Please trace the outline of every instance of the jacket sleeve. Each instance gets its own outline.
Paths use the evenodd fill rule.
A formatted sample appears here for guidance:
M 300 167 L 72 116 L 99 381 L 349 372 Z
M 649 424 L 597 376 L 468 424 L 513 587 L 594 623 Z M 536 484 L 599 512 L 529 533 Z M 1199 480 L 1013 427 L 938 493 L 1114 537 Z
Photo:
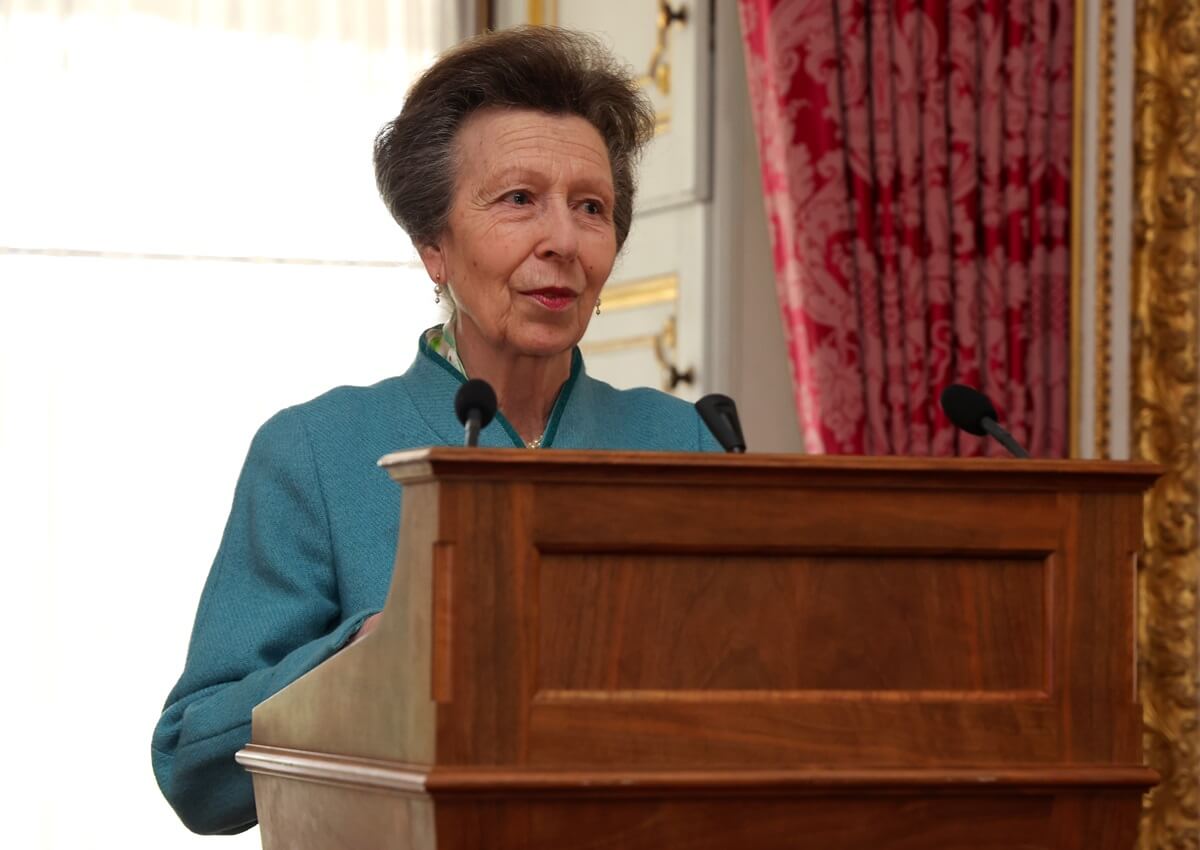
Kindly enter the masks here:
M 152 738 L 152 764 L 160 789 L 188 828 L 199 833 L 228 834 L 243 831 L 256 823 L 251 777 L 235 761 L 234 754 L 250 740 L 251 709 L 344 647 L 371 611 L 343 612 L 339 604 L 328 519 L 312 450 L 300 411 L 288 409 L 273 417 L 256 434 L 238 482 L 230 517 L 199 604 L 183 674 L 169 696 Z

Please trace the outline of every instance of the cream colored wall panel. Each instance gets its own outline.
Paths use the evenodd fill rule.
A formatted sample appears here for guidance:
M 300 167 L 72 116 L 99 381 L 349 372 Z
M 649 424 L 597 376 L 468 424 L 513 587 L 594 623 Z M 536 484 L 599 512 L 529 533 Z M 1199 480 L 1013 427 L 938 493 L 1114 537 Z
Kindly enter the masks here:
M 672 2 L 672 8 L 688 7 L 689 21 L 685 28 L 674 24 L 669 33 L 672 104 L 695 105 L 684 121 L 672 111 L 670 126 L 655 139 L 641 169 L 641 195 L 630 238 L 609 282 L 609 295 L 629 285 L 673 277 L 679 294 L 670 302 L 610 311 L 607 300 L 601 316 L 595 318 L 583 343 L 589 373 L 622 387 L 640 385 L 661 387 L 667 373 L 652 341 L 662 338 L 668 319 L 674 318 L 673 365 L 678 372 L 692 372 L 694 384 L 677 386 L 674 392 L 692 400 L 709 391 L 731 394 L 738 402 L 752 451 L 802 451 L 785 343 L 777 300 L 745 76 L 744 61 L 736 2 Z M 502 27 L 525 22 L 556 23 L 599 33 L 626 62 L 644 72 L 654 41 L 657 0 L 541 0 L 496 0 L 496 25 Z M 655 88 L 650 93 L 661 110 L 666 100 Z
M 617 303 L 613 296 L 628 287 L 670 278 L 678 293 L 666 313 L 660 303 L 621 309 L 603 308 L 600 316 L 594 318 L 584 341 L 586 355 L 589 346 L 603 342 L 609 345 L 605 357 L 588 356 L 589 369 L 603 369 L 602 377 L 617 386 L 664 386 L 663 367 L 653 356 L 653 349 L 642 345 L 647 355 L 633 361 L 627 356 L 615 357 L 611 345 L 613 340 L 639 338 L 651 333 L 661 334 L 668 316 L 673 317 L 675 344 L 670 347 L 674 357 L 666 365 L 666 372 L 673 366 L 680 373 L 692 373 L 692 383 L 678 383 L 672 391 L 684 398 L 697 399 L 706 386 L 701 368 L 704 356 L 706 245 L 709 212 L 704 205 L 692 204 L 683 207 L 636 215 L 628 241 L 601 299 L 611 305 Z
M 640 73 L 644 88 L 656 108 L 657 132 L 642 161 L 638 209 L 651 210 L 709 198 L 711 71 L 711 8 L 709 0 L 677 0 L 667 5 L 678 19 L 660 13 L 659 0 L 531 0 L 499 0 L 496 10 L 496 26 L 505 27 L 526 22 L 551 24 L 597 34 L 620 60 Z
M 678 360 L 677 325 L 678 298 L 673 275 L 650 280 L 662 289 L 676 293 L 671 299 L 618 310 L 610 310 L 594 320 L 581 347 L 586 361 L 589 374 L 620 388 L 652 386 L 671 392 L 671 367 Z

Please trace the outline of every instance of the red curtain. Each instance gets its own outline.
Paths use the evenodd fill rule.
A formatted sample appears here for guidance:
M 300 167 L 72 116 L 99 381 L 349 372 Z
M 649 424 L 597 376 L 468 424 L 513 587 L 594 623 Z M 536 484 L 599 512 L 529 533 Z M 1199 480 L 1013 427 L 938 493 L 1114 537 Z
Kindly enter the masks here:
M 779 295 L 795 380 L 797 404 L 809 452 L 939 455 L 994 453 L 996 447 L 957 432 L 937 407 L 941 389 L 954 382 L 976 386 L 991 397 L 1011 431 L 1036 456 L 1062 456 L 1067 452 L 1073 27 L 1072 0 L 739 0 Z

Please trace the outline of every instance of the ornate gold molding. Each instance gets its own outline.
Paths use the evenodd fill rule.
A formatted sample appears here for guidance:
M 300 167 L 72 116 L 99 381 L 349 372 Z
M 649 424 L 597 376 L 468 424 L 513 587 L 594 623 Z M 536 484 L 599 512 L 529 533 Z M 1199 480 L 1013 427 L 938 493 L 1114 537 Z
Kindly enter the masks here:
M 1091 356 L 1094 374 L 1092 408 L 1093 431 L 1092 454 L 1097 457 L 1111 457 L 1112 405 L 1112 132 L 1112 107 L 1116 93 L 1115 64 L 1116 0 L 1100 0 L 1094 9 L 1099 25 L 1099 40 L 1095 64 L 1088 61 L 1087 14 L 1091 6 L 1082 2 L 1075 3 L 1074 143 L 1072 153 L 1072 243 L 1070 250 L 1070 394 L 1070 455 L 1077 457 L 1084 453 L 1080 428 L 1084 417 L 1084 354 Z M 1096 175 L 1092 200 L 1097 213 L 1091 246 L 1084 238 L 1085 146 L 1088 131 L 1096 134 Z M 1091 283 L 1094 300 L 1092 316 L 1085 318 L 1082 297 L 1084 290 L 1084 251 L 1091 250 L 1096 262 Z M 1096 73 L 1097 93 L 1095 118 L 1087 114 L 1085 91 L 1088 73 Z M 1094 331 L 1092 351 L 1085 353 L 1081 329 L 1090 320 Z
M 1070 452 L 1076 458 L 1084 453 L 1081 427 L 1085 417 L 1091 415 L 1095 424 L 1092 451 L 1097 458 L 1111 458 L 1112 295 L 1113 111 L 1115 92 L 1115 23 L 1116 0 L 1099 0 L 1094 7 L 1084 2 L 1075 2 L 1071 237 Z M 1090 178 L 1095 180 L 1094 203 L 1096 218 L 1092 234 L 1084 233 L 1085 182 Z M 1090 361 L 1094 366 L 1094 394 L 1091 410 L 1084 410 L 1083 366 Z M 1088 13 L 1095 14 L 1100 32 L 1094 62 L 1089 58 Z M 1086 143 L 1089 132 L 1096 138 L 1096 166 L 1093 178 L 1086 168 Z M 1093 250 L 1095 263 L 1091 281 L 1083 281 L 1084 253 Z M 1094 337 L 1091 350 L 1083 351 L 1083 331 L 1088 317 L 1093 321 Z M 1086 95 L 1089 74 L 1095 74 L 1097 93 L 1094 114 Z M 1095 294 L 1092 316 L 1084 315 L 1083 300 L 1086 285 Z
M 558 18 L 557 0 L 528 0 L 527 19 L 531 25 L 542 26 L 557 26 Z
M 1131 407 L 1133 456 L 1162 463 L 1167 473 L 1147 499 L 1139 604 L 1140 683 L 1146 721 L 1145 743 L 1148 762 L 1161 773 L 1162 782 L 1147 798 L 1139 844 L 1145 850 L 1197 848 L 1200 834 L 1200 767 L 1196 755 L 1200 705 L 1198 701 L 1197 602 L 1200 554 L 1197 547 L 1198 487 L 1198 401 L 1197 334 L 1200 329 L 1200 86 L 1200 5 L 1178 0 L 1139 0 L 1137 7 L 1135 98 L 1135 204 L 1131 306 Z
M 664 322 L 660 331 L 656 334 L 647 334 L 623 337 L 580 344 L 580 348 L 585 357 L 645 348 L 651 350 L 662 374 L 661 387 L 665 392 L 674 392 L 680 382 L 689 385 L 694 384 L 694 372 L 690 368 L 685 372 L 680 372 L 676 364 L 678 343 L 676 318 L 672 313 Z
M 689 9 L 686 3 L 682 4 L 677 8 L 671 6 L 669 0 L 658 0 L 658 10 L 656 16 L 655 46 L 652 51 L 647 70 L 644 74 L 637 78 L 637 82 L 645 88 L 653 86 L 665 96 L 671 95 L 671 65 L 669 43 L 671 27 L 676 24 L 686 26 L 689 19 Z
M 692 370 L 680 372 L 676 364 L 678 346 L 676 316 L 679 293 L 679 278 L 676 273 L 606 285 L 601 296 L 604 313 L 636 309 L 663 304 L 674 305 L 658 333 L 635 335 L 581 343 L 580 347 L 585 357 L 646 348 L 651 351 L 662 372 L 662 387 L 666 392 L 674 391 L 679 383 L 692 384 L 694 377 Z
M 679 277 L 674 273 L 665 275 L 606 285 L 602 294 L 603 309 L 609 312 L 636 308 L 656 304 L 676 302 L 679 295 Z

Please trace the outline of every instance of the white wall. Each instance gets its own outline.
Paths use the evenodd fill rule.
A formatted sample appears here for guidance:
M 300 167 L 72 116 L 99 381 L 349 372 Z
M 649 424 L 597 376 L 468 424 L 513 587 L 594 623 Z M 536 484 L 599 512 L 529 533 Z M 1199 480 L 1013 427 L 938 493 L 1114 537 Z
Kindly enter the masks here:
M 750 452 L 803 452 L 803 446 L 775 282 L 772 253 L 761 186 L 758 151 L 748 94 L 741 31 L 736 2 L 716 4 L 715 13 L 713 180 L 711 262 L 712 271 L 708 371 L 713 377 L 709 388 L 735 397 Z
M 148 742 L 165 697 L 181 672 L 194 611 L 226 518 L 239 468 L 254 431 L 274 411 L 342 383 L 366 383 L 403 371 L 412 358 L 418 331 L 439 319 L 428 280 L 375 194 L 370 145 L 378 126 L 399 112 L 407 82 L 456 22 L 437 2 L 388 2 L 387 31 L 362 27 L 363 3 L 274 3 L 204 5 L 114 3 L 24 4 L 0 0 L 0 563 L 6 583 L 0 630 L 6 672 L 0 722 L 7 732 L 4 846 L 16 848 L 176 848 L 202 845 L 179 822 L 154 784 Z M 258 847 L 257 830 L 221 846 Z
M 194 610 L 226 517 L 240 464 L 255 428 L 274 411 L 342 383 L 368 383 L 403 370 L 413 357 L 418 330 L 438 320 L 424 276 L 405 280 L 405 269 L 285 266 L 0 256 L 0 561 L 6 581 L 6 616 L 0 618 L 0 639 L 5 647 L 6 698 L 0 702 L 0 723 L 9 733 L 9 806 L 3 844 L 15 848 L 159 848 L 198 846 L 202 840 L 185 831 L 159 793 L 150 770 L 149 739 L 164 698 L 181 670 Z M 221 846 L 258 847 L 257 830 Z

